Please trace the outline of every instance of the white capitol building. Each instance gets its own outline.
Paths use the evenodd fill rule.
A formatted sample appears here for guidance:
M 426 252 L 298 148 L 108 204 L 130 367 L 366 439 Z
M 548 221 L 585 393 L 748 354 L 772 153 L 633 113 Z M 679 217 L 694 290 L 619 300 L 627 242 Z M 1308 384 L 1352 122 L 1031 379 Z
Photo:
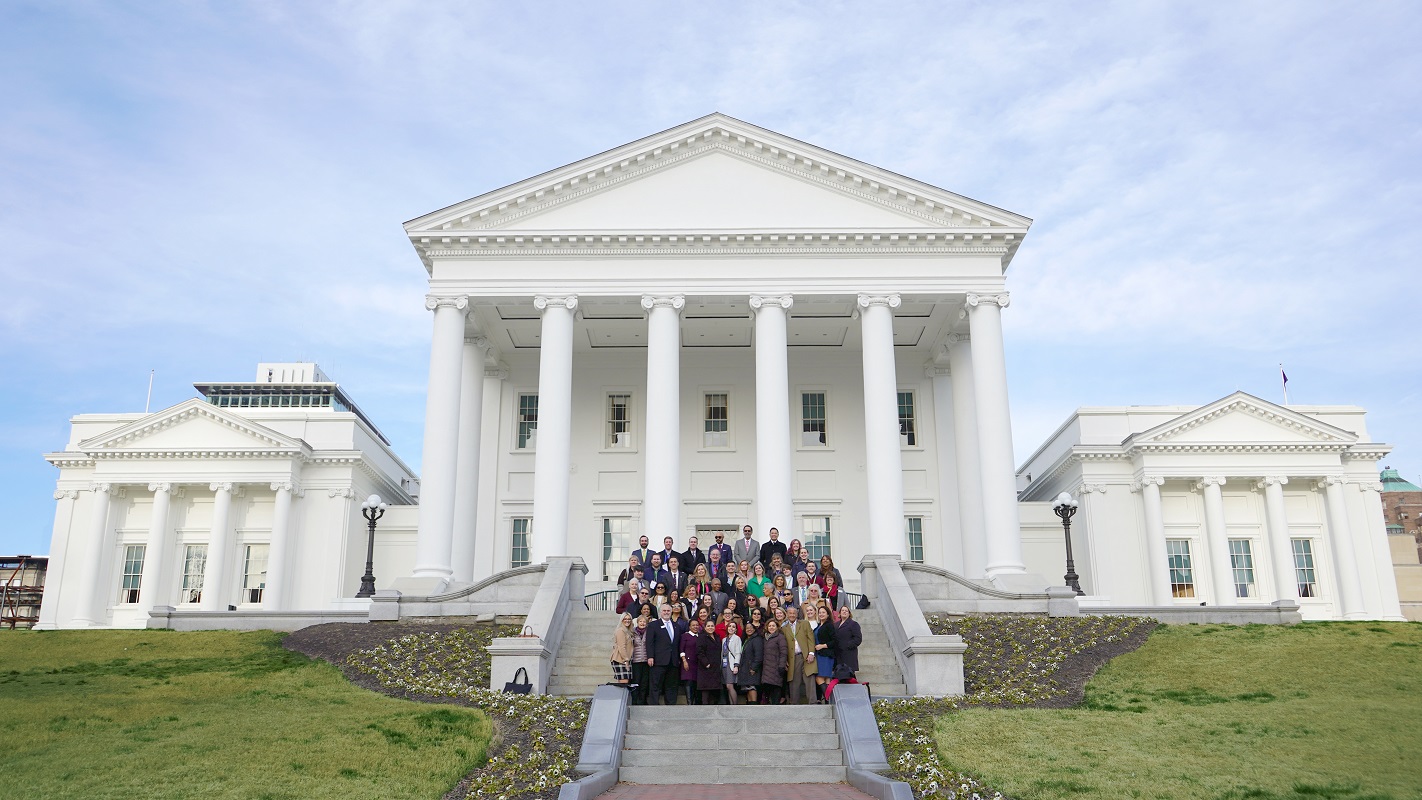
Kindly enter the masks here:
M 1308 619 L 1401 619 L 1379 498 L 1378 461 L 1390 448 L 1370 440 L 1361 407 L 1280 406 L 1240 392 L 1203 406 L 1080 408 L 1019 468 L 1014 462 L 1002 328 L 1012 313 L 1007 272 L 1031 220 L 716 113 L 410 221 L 405 230 L 429 277 L 432 344 L 422 475 L 414 475 L 350 398 L 313 364 L 262 364 L 251 382 L 199 383 L 199 397 L 151 414 L 77 415 L 68 444 L 45 457 L 59 470 L 49 576 L 39 627 L 285 627 L 370 613 L 371 601 L 356 597 L 368 545 L 360 502 L 374 492 L 391 504 L 375 535 L 375 572 L 383 597 L 454 598 L 501 584 L 499 575 L 551 563 L 587 565 L 577 588 L 593 593 L 615 578 L 640 535 L 685 542 L 749 524 L 832 556 L 855 587 L 866 556 L 897 557 L 908 575 L 935 575 L 991 597 L 1036 596 L 1061 583 L 1066 552 L 1052 499 L 1065 490 L 1081 502 L 1071 533 L 1085 609 L 1292 608 Z

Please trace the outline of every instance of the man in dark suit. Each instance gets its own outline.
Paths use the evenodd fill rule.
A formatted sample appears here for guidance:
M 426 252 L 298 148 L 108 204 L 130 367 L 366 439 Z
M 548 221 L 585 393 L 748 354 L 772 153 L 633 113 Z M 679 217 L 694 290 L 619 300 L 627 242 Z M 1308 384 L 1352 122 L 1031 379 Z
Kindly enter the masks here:
M 674 539 L 670 536 L 664 537 L 664 550 L 658 551 L 661 556 L 662 563 L 664 567 L 669 564 L 672 558 L 681 556 L 679 552 L 674 550 Z
M 650 624 L 647 633 L 648 654 L 651 667 L 651 679 L 652 697 L 661 697 L 658 704 L 676 705 L 680 677 L 678 644 L 679 633 L 675 624 L 671 618 L 671 609 L 669 604 L 662 604 L 660 619 Z
M 778 553 L 784 561 L 788 550 L 786 545 L 778 540 L 779 532 L 777 528 L 771 527 L 768 532 L 769 540 L 760 547 L 759 560 L 768 571 L 771 564 L 772 557 Z
M 689 546 L 688 550 L 681 554 L 679 561 L 682 572 L 688 575 L 693 574 L 697 565 L 706 563 L 708 558 L 705 552 L 699 549 L 697 536 L 692 536 L 689 540 Z
M 632 551 L 632 555 L 636 555 L 639 561 L 644 567 L 650 564 L 652 552 L 648 548 L 649 539 L 644 535 L 639 538 L 639 548 Z
M 688 583 L 688 577 L 679 568 L 679 556 L 673 555 L 662 570 L 658 574 L 657 583 L 666 586 L 668 596 L 674 591 L 678 592 L 679 596 L 685 594 Z
M 732 547 L 724 542 L 725 534 L 718 530 L 715 534 L 715 543 L 708 548 L 708 566 L 710 562 L 709 551 L 714 550 L 720 551 L 720 564 L 723 569 L 730 564 L 733 556 Z

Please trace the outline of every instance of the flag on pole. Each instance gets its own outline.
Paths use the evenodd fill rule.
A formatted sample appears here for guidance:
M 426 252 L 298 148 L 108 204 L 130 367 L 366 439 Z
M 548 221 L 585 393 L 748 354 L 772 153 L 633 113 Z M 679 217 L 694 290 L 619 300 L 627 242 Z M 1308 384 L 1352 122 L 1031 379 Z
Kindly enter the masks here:
M 1284 400 L 1285 405 L 1289 404 L 1288 397 L 1288 392 L 1287 388 L 1288 378 L 1282 364 L 1280 364 L 1280 369 Z

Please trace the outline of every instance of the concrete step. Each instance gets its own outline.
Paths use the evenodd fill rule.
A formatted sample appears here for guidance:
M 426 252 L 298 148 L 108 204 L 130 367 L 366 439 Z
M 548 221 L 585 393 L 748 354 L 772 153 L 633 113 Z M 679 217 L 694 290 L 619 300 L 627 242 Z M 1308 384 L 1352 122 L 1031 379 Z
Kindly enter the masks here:
M 769 719 L 823 720 L 827 722 L 834 720 L 832 707 L 810 705 L 802 706 L 717 705 L 675 708 L 656 706 L 634 706 L 629 711 L 629 720 L 664 720 L 684 722 L 689 721 Z
M 763 769 L 741 765 L 727 766 L 703 764 L 683 764 L 673 769 L 664 767 L 624 766 L 620 771 L 620 780 L 628 783 L 651 784 L 695 784 L 840 783 L 846 780 L 846 768 L 842 766 L 781 766 L 774 769 Z M 792 761 L 798 754 L 782 754 Z
M 797 766 L 840 766 L 844 764 L 842 751 L 838 749 L 828 750 L 790 751 L 779 749 L 760 750 L 754 749 L 736 750 L 724 749 L 705 753 L 714 763 L 747 766 L 779 766 L 790 764 Z M 679 768 L 688 763 L 688 753 L 680 751 L 658 750 L 626 750 L 623 755 L 622 766 L 624 770 L 629 767 L 674 767 Z
M 828 732 L 830 721 L 823 721 L 776 717 L 717 720 L 714 733 L 723 734 L 735 733 L 752 734 L 789 734 L 813 732 Z M 627 734 L 679 734 L 687 732 L 681 720 L 629 719 Z
M 695 749 L 708 752 L 724 750 L 759 749 L 780 751 L 823 750 L 840 748 L 840 740 L 832 722 L 828 723 L 829 732 L 823 733 L 770 734 L 750 733 L 717 733 L 710 727 L 715 723 L 703 721 L 694 733 L 627 734 L 624 740 L 624 749 L 629 750 L 670 750 Z

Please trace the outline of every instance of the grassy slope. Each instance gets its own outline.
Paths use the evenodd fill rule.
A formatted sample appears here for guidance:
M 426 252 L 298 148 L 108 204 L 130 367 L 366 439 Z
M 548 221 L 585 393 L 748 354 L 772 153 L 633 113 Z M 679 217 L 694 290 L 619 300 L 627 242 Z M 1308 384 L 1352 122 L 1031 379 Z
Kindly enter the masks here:
M 282 650 L 277 633 L 129 631 L 4 632 L 0 634 L 0 763 L 7 792 L 17 797 L 154 798 L 438 798 L 482 760 L 493 728 L 478 711 L 397 700 L 353 687 L 330 665 Z
M 988 783 L 1015 798 L 1280 798 L 1422 798 L 1422 623 L 1312 623 L 1293 627 L 1163 626 L 1138 650 L 1107 664 L 1088 685 L 1085 704 L 1073 710 L 968 710 L 941 718 L 937 730 L 941 751 L 949 765 L 981 775 Z

